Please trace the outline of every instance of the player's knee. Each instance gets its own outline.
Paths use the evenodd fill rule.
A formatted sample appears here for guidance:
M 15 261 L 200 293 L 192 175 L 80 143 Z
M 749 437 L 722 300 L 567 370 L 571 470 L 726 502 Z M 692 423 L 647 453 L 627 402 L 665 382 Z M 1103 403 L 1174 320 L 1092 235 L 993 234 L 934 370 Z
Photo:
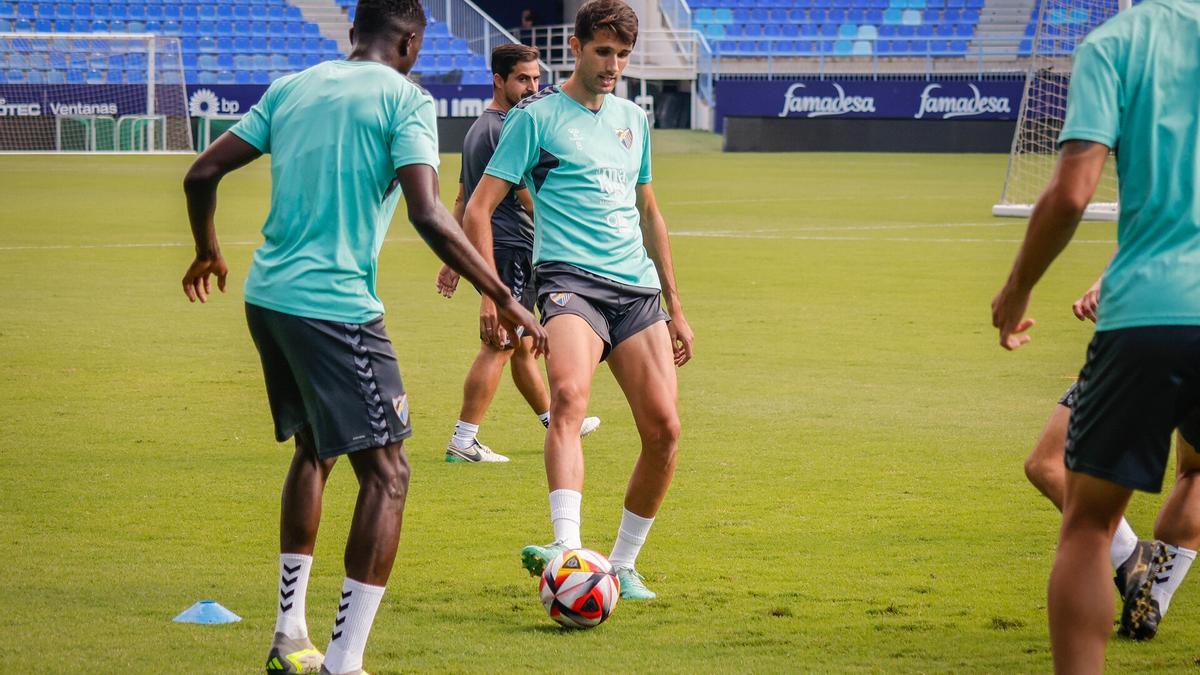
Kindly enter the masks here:
M 679 419 L 677 415 L 669 413 L 664 413 L 643 426 L 641 433 L 644 445 L 655 449 L 665 455 L 669 455 L 672 462 L 681 431 Z
M 1030 456 L 1025 460 L 1024 467 L 1024 471 L 1028 481 L 1035 487 L 1040 489 L 1047 483 L 1046 478 L 1047 468 L 1044 461 L 1034 456 Z
M 566 417 L 574 415 L 582 416 L 586 410 L 588 395 L 586 387 L 574 382 L 560 383 L 553 384 L 551 394 L 552 408 L 554 412 L 551 418 L 560 417 Z

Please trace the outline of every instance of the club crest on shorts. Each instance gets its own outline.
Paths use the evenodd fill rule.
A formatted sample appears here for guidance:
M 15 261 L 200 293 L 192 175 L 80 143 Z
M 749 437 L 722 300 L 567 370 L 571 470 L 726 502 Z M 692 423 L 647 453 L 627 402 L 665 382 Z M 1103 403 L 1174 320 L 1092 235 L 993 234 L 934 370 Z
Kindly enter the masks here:
M 633 134 L 630 128 L 615 129 L 616 137 L 626 150 L 631 149 L 633 142 Z
M 550 293 L 548 297 L 553 303 L 561 307 L 564 307 L 570 299 L 572 294 L 570 293 L 556 292 L 554 293 Z
M 406 393 L 393 398 L 392 403 L 396 413 L 400 421 L 404 426 L 408 426 L 409 420 L 409 405 Z

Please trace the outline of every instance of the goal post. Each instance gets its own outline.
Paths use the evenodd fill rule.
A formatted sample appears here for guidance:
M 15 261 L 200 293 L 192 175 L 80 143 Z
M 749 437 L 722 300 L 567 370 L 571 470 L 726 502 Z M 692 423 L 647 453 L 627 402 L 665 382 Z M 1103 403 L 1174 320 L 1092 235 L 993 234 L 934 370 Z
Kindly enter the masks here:
M 150 34 L 0 33 L 0 153 L 74 152 L 173 153 L 194 151 L 185 84 L 180 39 Z
M 1019 49 L 1029 55 L 1024 92 L 1009 157 L 1008 167 L 1001 197 L 991 210 L 994 216 L 1029 217 L 1034 204 L 1053 176 L 1058 154 L 1057 140 L 1065 120 L 1067 97 L 1074 49 L 1092 29 L 1131 5 L 1131 0 L 1039 0 L 1035 32 Z M 1116 220 L 1118 216 L 1118 194 L 1115 167 L 1108 166 L 1083 217 L 1089 220 Z

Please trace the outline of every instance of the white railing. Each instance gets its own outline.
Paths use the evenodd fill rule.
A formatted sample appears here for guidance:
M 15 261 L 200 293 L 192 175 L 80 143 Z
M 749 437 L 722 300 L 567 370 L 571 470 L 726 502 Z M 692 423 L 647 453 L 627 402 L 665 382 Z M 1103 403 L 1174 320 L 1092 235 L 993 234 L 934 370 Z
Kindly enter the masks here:
M 692 12 L 687 0 L 661 0 L 659 4 L 660 9 L 670 28 L 679 31 L 686 31 L 692 29 Z
M 452 35 L 466 41 L 470 50 L 489 59 L 493 48 L 499 45 L 522 42 L 497 23 L 471 0 L 430 0 L 424 4 L 436 21 L 447 23 Z M 541 66 L 549 71 L 544 61 Z

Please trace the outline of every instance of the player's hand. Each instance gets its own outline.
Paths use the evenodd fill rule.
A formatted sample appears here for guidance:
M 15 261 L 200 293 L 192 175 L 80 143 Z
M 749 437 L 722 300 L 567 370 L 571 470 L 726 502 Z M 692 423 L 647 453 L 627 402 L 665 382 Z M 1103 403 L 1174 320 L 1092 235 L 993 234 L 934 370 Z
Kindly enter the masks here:
M 202 258 L 198 257 L 191 263 L 182 280 L 183 290 L 190 302 L 199 301 L 204 304 L 211 293 L 211 276 L 216 276 L 219 290 L 223 293 L 225 290 L 228 268 L 223 258 L 219 253 L 212 257 Z
M 1026 291 L 1020 291 L 1006 284 L 992 301 L 992 310 L 993 326 L 999 329 L 1000 335 L 1000 346 L 1009 351 L 1015 350 L 1031 340 L 1031 336 L 1023 334 L 1036 323 L 1034 319 L 1024 317 L 1030 301 L 1030 293 Z
M 482 296 L 480 312 L 480 340 L 498 349 L 509 349 L 513 346 L 508 334 L 508 331 L 501 320 L 500 314 L 494 302 L 488 296 Z
M 518 302 L 513 298 L 500 309 L 501 320 L 512 329 L 513 334 L 517 335 L 517 328 L 521 329 L 522 338 L 533 338 L 532 353 L 536 357 L 549 353 L 548 342 L 548 334 L 545 329 L 535 317 Z
M 1097 321 L 1097 310 L 1099 301 L 1100 291 L 1099 285 L 1094 285 L 1072 305 L 1072 310 L 1075 316 L 1081 321 L 1086 320 Z
M 674 315 L 667 325 L 670 335 L 675 366 L 680 367 L 692 359 L 695 335 L 681 312 Z
M 449 266 L 444 264 L 439 271 L 436 281 L 437 290 L 444 298 L 452 298 L 456 290 L 460 277 L 458 273 Z

